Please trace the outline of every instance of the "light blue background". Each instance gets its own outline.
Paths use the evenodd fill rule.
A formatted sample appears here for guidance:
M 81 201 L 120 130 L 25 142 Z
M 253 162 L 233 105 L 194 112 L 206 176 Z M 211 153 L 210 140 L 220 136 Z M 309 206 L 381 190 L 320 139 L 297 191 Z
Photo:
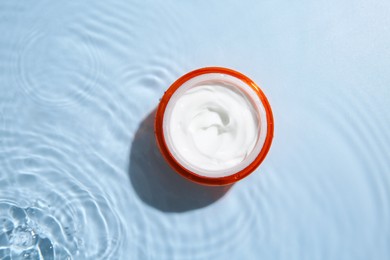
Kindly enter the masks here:
M 14 223 L 18 223 L 8 210 L 9 205 L 24 209 L 35 208 L 43 216 L 26 223 L 41 236 L 50 238 L 58 258 L 67 254 L 75 259 L 298 259 L 390 260 L 390 0 L 268 1 L 20 1 L 2 0 L 0 7 L 0 214 Z M 247 75 L 261 86 L 273 108 L 275 123 L 275 138 L 267 158 L 255 173 L 224 192 L 194 187 L 179 180 L 169 183 L 160 182 L 168 168 L 155 162 L 160 158 L 151 144 L 151 120 L 144 121 L 157 105 L 166 88 L 181 75 L 196 68 L 215 65 L 233 68 Z M 16 252 L 15 242 L 2 248 Z

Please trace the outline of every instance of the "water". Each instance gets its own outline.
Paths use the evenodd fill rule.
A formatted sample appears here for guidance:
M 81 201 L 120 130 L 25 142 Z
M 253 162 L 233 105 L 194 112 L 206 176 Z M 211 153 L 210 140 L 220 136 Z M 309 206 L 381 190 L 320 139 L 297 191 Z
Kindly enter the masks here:
M 390 2 L 385 0 L 307 1 L 172 1 L 20 1 L 2 0 L 0 8 L 0 259 L 311 259 L 390 259 L 390 49 Z M 275 138 L 269 154 L 258 170 L 246 179 L 230 187 L 214 188 L 197 186 L 172 173 L 156 149 L 152 129 L 154 110 L 165 89 L 178 77 L 193 69 L 211 65 L 225 66 L 241 71 L 260 84 L 272 104 L 275 120 Z

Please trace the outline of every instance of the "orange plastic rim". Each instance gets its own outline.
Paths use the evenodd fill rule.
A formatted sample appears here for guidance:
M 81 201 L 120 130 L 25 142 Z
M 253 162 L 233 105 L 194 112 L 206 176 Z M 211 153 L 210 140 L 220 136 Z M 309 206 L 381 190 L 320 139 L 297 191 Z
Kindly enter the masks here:
M 189 72 L 178 79 L 170 86 L 163 96 L 157 109 L 155 120 L 155 135 L 157 142 L 157 144 L 163 156 L 170 166 L 178 173 L 184 177 L 199 184 L 217 186 L 232 184 L 244 178 L 253 172 L 262 162 L 266 156 L 270 148 L 273 139 L 274 125 L 272 111 L 269 103 L 266 97 L 260 88 L 250 79 L 246 76 L 234 70 L 220 67 L 206 67 Z M 226 74 L 239 79 L 244 82 L 254 90 L 261 101 L 266 111 L 267 127 L 266 137 L 262 148 L 258 155 L 250 165 L 238 172 L 229 176 L 219 177 L 208 177 L 199 175 L 187 169 L 177 161 L 170 151 L 166 143 L 163 130 L 163 121 L 165 110 L 170 99 L 177 89 L 181 87 L 184 83 L 193 78 L 203 74 L 208 74 L 213 73 Z

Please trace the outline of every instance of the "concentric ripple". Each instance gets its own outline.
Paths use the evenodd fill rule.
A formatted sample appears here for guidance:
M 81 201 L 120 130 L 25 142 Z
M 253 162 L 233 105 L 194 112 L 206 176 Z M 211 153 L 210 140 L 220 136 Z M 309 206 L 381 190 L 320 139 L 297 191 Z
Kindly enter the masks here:
M 18 70 L 20 74 L 20 85 L 24 92 L 36 100 L 46 105 L 62 106 L 71 104 L 88 95 L 96 82 L 98 75 L 99 66 L 96 52 L 88 38 L 77 35 L 70 37 L 70 33 L 58 32 L 31 32 L 30 37 L 25 40 L 22 47 L 23 50 L 20 55 L 18 65 Z
M 0 220 L 2 227 L 0 234 L 1 246 L 4 256 L 8 255 L 14 258 L 18 256 L 25 259 L 106 259 L 118 245 L 117 236 L 110 233 L 117 231 L 112 213 L 108 211 L 109 207 L 104 198 L 91 195 L 81 184 L 67 176 L 62 176 L 54 172 L 45 174 L 19 174 L 12 179 L 1 180 Z
M 54 132 L 49 133 L 50 127 L 36 131 L 42 134 L 37 134 L 32 131 L 21 131 L 12 128 L 7 120 L 3 121 L 0 131 L 3 142 L 0 151 L 0 164 L 2 168 L 0 176 L 0 219 L 4 222 L 0 240 L 1 254 L 17 259 L 24 257 L 23 259 L 115 259 L 119 258 L 122 252 L 120 248 L 127 235 L 123 233 L 123 224 L 122 219 L 114 208 L 111 199 L 113 193 L 107 193 L 106 186 L 102 191 L 102 183 L 109 184 L 109 181 L 101 182 L 104 176 L 100 174 L 100 178 L 96 178 L 98 171 L 103 169 L 104 162 L 99 162 L 100 158 L 80 157 L 77 153 L 77 142 L 69 136 L 63 136 Z

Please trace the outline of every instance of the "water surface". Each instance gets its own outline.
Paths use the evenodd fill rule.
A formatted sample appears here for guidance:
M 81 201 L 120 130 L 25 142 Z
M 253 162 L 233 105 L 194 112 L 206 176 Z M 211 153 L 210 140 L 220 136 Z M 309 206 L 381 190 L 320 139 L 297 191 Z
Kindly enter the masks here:
M 385 0 L 307 1 L 215 1 L 87 1 L 17 1 L 5 0 L 0 2 L 0 259 L 289 259 L 344 259 L 390 259 L 390 28 L 390 2 Z M 267 158 L 255 173 L 231 187 L 215 189 L 197 186 L 176 176 L 164 162 L 155 147 L 151 126 L 154 110 L 165 90 L 176 78 L 193 69 L 215 65 L 233 68 L 249 76 L 263 88 L 272 106 L 275 119 L 275 138 Z

